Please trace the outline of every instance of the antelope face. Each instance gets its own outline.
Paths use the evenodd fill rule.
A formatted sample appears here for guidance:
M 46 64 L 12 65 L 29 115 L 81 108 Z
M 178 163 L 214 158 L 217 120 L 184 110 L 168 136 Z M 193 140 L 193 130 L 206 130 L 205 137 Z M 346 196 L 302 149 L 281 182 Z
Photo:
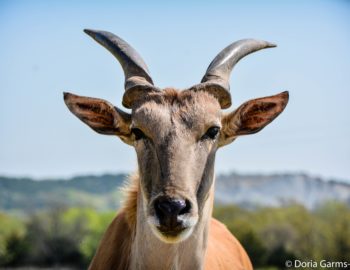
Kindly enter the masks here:
M 144 212 L 147 216 L 147 220 L 153 231 L 162 240 L 168 242 L 176 242 L 184 239 L 190 235 L 199 218 L 213 180 L 213 169 L 215 154 L 218 147 L 221 125 L 221 110 L 220 105 L 216 98 L 205 92 L 179 92 L 169 89 L 152 95 L 145 101 L 137 102 L 132 114 L 131 132 L 133 136 L 133 144 L 137 152 L 140 177 L 144 202 Z
M 231 106 L 228 79 L 232 68 L 241 58 L 250 53 L 273 45 L 264 41 L 244 40 L 232 44 L 219 53 L 210 65 L 201 83 L 183 91 L 169 89 L 161 90 L 153 86 L 153 82 L 143 61 L 133 48 L 120 38 L 108 32 L 85 30 L 88 34 L 105 47 L 119 60 L 124 70 L 126 91 L 123 98 L 124 106 L 132 109 L 131 114 L 124 112 L 105 100 L 79 96 L 67 93 L 63 94 L 66 104 L 72 113 L 98 133 L 118 136 L 126 143 L 133 146 L 137 153 L 142 199 L 142 214 L 155 235 L 163 242 L 174 243 L 182 241 L 189 237 L 204 215 L 203 210 L 213 183 L 215 153 L 218 148 L 230 143 L 239 136 L 258 132 L 279 115 L 284 109 L 288 101 L 288 92 L 283 92 L 277 95 L 251 100 L 243 104 L 231 113 L 223 114 L 221 109 Z

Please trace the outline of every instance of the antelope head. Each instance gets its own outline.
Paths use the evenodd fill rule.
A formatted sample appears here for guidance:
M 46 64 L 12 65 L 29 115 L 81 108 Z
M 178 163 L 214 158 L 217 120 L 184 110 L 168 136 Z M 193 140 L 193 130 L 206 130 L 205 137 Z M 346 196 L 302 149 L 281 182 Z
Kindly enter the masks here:
M 275 47 L 275 45 L 264 41 L 249 39 L 241 40 L 231 44 L 220 52 L 210 64 L 201 82 L 193 87 L 180 91 L 169 89 L 162 90 L 155 87 L 146 65 L 137 52 L 126 42 L 114 34 L 103 31 L 85 30 L 86 33 L 111 52 L 121 64 L 125 75 L 125 91 L 122 102 L 125 107 L 131 109 L 131 113 L 125 112 L 104 100 L 64 93 L 64 100 L 70 111 L 91 128 L 100 134 L 116 135 L 124 142 L 134 147 L 137 154 L 141 196 L 140 201 L 143 218 L 156 236 L 163 242 L 172 243 L 180 242 L 190 236 L 204 215 L 203 209 L 210 196 L 214 180 L 214 162 L 217 149 L 234 141 L 238 136 L 256 133 L 265 127 L 283 111 L 288 101 L 288 92 L 283 92 L 277 95 L 255 99 L 246 102 L 230 113 L 223 113 L 222 110 L 231 106 L 231 97 L 229 89 L 229 77 L 234 66 L 242 57 L 261 49 Z

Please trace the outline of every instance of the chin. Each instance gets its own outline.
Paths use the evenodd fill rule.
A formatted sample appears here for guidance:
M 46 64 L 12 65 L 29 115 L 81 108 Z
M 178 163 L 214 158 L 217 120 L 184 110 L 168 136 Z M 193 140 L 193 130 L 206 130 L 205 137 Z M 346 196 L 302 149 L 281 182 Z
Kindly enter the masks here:
M 150 226 L 152 231 L 157 238 L 161 241 L 168 244 L 174 244 L 179 243 L 189 238 L 193 231 L 197 222 L 197 218 L 190 218 L 187 223 L 181 230 L 173 231 L 162 231 L 160 228 L 158 219 L 154 217 L 148 217 L 148 223 Z

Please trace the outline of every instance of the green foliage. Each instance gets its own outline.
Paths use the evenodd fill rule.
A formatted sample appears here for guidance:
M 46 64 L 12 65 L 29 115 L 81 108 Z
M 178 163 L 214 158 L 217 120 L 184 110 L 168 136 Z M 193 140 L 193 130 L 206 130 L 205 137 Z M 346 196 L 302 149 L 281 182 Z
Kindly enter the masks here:
M 74 208 L 68 209 L 56 207 L 48 211 L 32 214 L 28 219 L 21 221 L 7 215 L 0 214 L 0 244 L 0 266 L 36 265 L 41 266 L 50 266 L 63 265 L 72 266 L 85 269 L 93 256 L 100 240 L 105 230 L 116 214 L 112 212 L 104 213 L 100 213 L 94 210 L 85 208 Z
M 228 228 L 239 240 L 247 251 L 256 269 L 283 269 L 286 260 L 317 261 L 324 259 L 331 261 L 347 261 L 350 256 L 350 209 L 348 205 L 334 202 L 330 202 L 311 212 L 299 205 L 293 205 L 281 208 L 260 208 L 253 210 L 247 210 L 234 206 L 217 206 L 214 211 L 214 216 L 226 224 Z M 101 238 L 104 232 L 116 214 L 112 212 L 100 212 L 87 208 L 68 208 L 56 207 L 47 211 L 36 213 L 21 219 L 5 214 L 0 213 L 0 266 L 23 266 L 27 265 L 50 266 L 70 266 L 81 269 L 85 269 L 91 260 Z
M 350 256 L 350 209 L 348 205 L 336 202 L 328 202 L 312 212 L 299 205 L 293 205 L 281 208 L 263 208 L 252 210 L 246 210 L 238 208 L 235 206 L 217 206 L 214 212 L 214 216 L 225 223 L 228 228 L 240 241 L 245 248 L 251 259 L 255 268 L 262 267 L 272 267 L 285 268 L 285 260 L 318 261 L 324 259 L 332 261 L 347 261 Z
M 76 230 L 81 232 L 83 235 L 79 244 L 79 249 L 86 261 L 90 261 L 93 256 L 101 238 L 104 232 L 116 214 L 113 212 L 109 212 L 99 213 L 91 209 L 72 208 L 64 213 L 63 218 L 65 225 L 72 228 L 77 226 Z
M 15 261 L 18 256 L 22 255 L 21 252 L 25 247 L 20 243 L 25 234 L 25 226 L 20 220 L 16 218 L 0 212 L 0 266 L 3 264 L 11 264 Z

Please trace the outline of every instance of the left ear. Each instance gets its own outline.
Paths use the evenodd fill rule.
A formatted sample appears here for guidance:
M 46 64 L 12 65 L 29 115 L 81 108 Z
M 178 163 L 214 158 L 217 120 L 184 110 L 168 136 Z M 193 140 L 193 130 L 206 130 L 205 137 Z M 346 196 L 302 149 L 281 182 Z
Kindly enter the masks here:
M 283 111 L 286 106 L 288 102 L 289 97 L 288 90 L 279 94 L 272 96 L 255 99 L 246 102 L 233 112 L 228 114 L 223 117 L 222 122 L 222 127 L 219 144 L 221 146 L 225 145 L 233 141 L 237 136 L 244 135 L 253 134 L 258 132 L 271 122 Z
M 131 115 L 117 108 L 107 101 L 100 99 L 88 97 L 80 96 L 69 93 L 64 93 L 64 100 L 67 106 L 71 112 L 92 129 L 97 132 L 101 134 L 108 135 L 116 135 L 126 143 L 132 146 L 132 136 L 130 128 L 131 120 Z

